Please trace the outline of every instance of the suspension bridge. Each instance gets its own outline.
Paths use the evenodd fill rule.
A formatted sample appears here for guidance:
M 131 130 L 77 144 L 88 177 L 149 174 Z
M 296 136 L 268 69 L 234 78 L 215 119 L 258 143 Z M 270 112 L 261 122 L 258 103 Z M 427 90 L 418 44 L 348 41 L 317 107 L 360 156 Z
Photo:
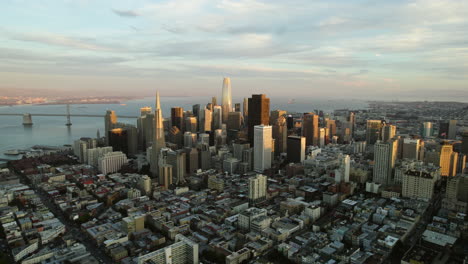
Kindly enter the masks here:
M 100 117 L 104 119 L 105 115 L 89 114 L 79 114 L 73 113 L 73 115 L 70 111 L 70 105 L 67 105 L 66 112 L 67 113 L 57 113 L 53 114 L 49 113 L 0 113 L 0 116 L 22 116 L 23 118 L 23 124 L 26 125 L 31 125 L 33 124 L 32 119 L 33 116 L 60 117 L 66 117 L 67 119 L 65 124 L 66 126 L 70 126 L 72 125 L 71 121 L 71 117 L 95 117 L 93 118 Z M 118 118 L 138 118 L 138 116 L 119 115 Z

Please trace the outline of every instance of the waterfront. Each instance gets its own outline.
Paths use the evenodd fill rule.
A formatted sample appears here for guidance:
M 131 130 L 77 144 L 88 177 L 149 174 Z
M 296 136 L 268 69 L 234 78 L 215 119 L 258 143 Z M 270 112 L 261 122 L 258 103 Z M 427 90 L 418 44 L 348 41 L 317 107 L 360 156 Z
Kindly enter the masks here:
M 20 156 L 12 156 L 4 155 L 5 150 L 30 148 L 34 145 L 52 145 L 57 146 L 66 144 L 70 144 L 75 140 L 81 137 L 95 137 L 98 129 L 104 136 L 104 123 L 103 118 L 95 117 L 72 117 L 73 126 L 69 127 L 65 126 L 66 121 L 66 117 L 33 116 L 33 126 L 22 126 L 22 117 L 18 116 L 0 116 L 0 158 L 13 159 Z M 306 112 L 318 109 L 327 112 L 342 108 L 357 109 L 362 109 L 367 107 L 367 102 L 358 100 L 328 100 L 306 99 L 296 99 L 294 104 L 288 104 L 288 98 L 271 98 L 271 110 L 278 109 L 283 109 L 292 112 Z M 121 115 L 138 116 L 140 107 L 146 106 L 150 106 L 154 107 L 154 97 L 127 101 L 122 104 L 103 104 L 81 105 L 71 105 L 71 114 L 87 114 L 104 115 L 106 110 L 109 109 L 116 111 L 117 116 Z M 11 107 L 5 106 L 0 108 L 0 113 L 29 113 L 62 114 L 66 113 L 66 105 L 22 105 Z M 180 106 L 187 110 L 192 108 L 192 104 L 198 104 L 205 105 L 212 99 L 207 97 L 162 97 L 161 101 L 164 117 L 170 117 L 170 108 L 174 106 Z M 137 120 L 131 119 L 118 119 L 122 122 L 135 124 Z M 241 98 L 234 98 L 233 102 L 241 102 Z

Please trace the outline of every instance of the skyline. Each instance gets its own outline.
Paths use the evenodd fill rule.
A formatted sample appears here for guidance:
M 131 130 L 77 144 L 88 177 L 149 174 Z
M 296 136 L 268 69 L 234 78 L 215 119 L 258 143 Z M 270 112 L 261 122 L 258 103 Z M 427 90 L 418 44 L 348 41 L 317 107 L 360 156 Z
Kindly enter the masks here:
M 150 96 L 156 88 L 164 94 L 195 96 L 221 96 L 222 77 L 232 77 L 232 98 L 264 93 L 273 98 L 290 94 L 289 89 L 294 88 L 293 98 L 303 95 L 320 98 L 342 98 L 418 100 L 449 100 L 468 101 L 465 89 L 468 82 L 468 19 L 465 15 L 468 10 L 468 2 L 428 1 L 398 1 L 375 3 L 364 1 L 333 2 L 287 1 L 205 1 L 134 1 L 130 4 L 126 1 L 53 1 L 29 2 L 8 0 L 5 4 L 0 26 L 0 91 L 18 89 L 56 92 L 69 94 L 84 93 L 123 95 Z

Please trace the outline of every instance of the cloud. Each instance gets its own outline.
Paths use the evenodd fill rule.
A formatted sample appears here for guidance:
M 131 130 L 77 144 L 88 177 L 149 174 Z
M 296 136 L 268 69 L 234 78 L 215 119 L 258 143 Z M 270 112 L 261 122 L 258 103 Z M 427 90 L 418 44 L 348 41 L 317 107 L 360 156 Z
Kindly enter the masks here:
M 136 17 L 140 16 L 140 14 L 132 10 L 122 10 L 112 9 L 112 12 L 119 16 L 124 17 Z

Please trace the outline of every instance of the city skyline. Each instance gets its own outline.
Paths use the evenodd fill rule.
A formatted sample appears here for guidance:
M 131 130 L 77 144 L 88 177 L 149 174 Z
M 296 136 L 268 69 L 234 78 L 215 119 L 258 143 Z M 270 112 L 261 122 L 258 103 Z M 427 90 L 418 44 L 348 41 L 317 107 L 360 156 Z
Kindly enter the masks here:
M 232 78 L 233 99 L 243 94 L 264 93 L 272 97 L 286 95 L 292 86 L 295 93 L 318 98 L 329 97 L 375 99 L 380 98 L 418 100 L 452 100 L 467 101 L 466 93 L 468 52 L 464 45 L 468 40 L 467 1 L 396 1 L 374 4 L 359 1 L 322 3 L 298 0 L 292 2 L 272 1 L 239 1 L 227 0 L 219 2 L 201 0 L 186 2 L 176 1 L 101 1 L 45 1 L 25 4 L 20 1 L 6 1 L 0 27 L 1 36 L 0 91 L 23 90 L 35 90 L 69 94 L 88 93 L 149 96 L 156 88 L 165 94 L 195 96 L 219 96 L 220 79 L 225 76 Z

